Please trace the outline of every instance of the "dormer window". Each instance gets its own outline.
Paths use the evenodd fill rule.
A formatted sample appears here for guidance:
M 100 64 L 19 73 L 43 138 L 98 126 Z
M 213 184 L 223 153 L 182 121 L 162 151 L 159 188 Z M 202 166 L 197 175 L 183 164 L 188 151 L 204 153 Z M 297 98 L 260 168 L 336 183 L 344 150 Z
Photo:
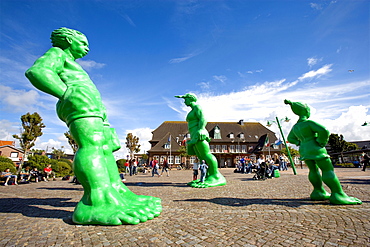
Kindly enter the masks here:
M 213 139 L 223 139 L 221 137 L 221 133 L 220 128 L 216 125 L 213 130 L 214 134 L 213 132 L 214 136 L 213 134 Z

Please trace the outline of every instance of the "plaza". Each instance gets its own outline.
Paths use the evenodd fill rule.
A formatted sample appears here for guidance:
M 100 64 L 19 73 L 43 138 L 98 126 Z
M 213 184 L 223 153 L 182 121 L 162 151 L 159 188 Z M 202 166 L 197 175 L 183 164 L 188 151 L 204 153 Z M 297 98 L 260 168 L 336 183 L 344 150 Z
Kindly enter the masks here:
M 327 201 L 317 202 L 311 201 L 309 197 L 312 187 L 307 178 L 308 170 L 297 168 L 298 175 L 293 175 L 291 170 L 281 172 L 281 177 L 260 181 L 252 179 L 253 174 L 234 173 L 232 168 L 219 169 L 228 181 L 226 186 L 201 189 L 191 188 L 186 185 L 192 177 L 192 170 L 171 170 L 170 177 L 153 177 L 149 174 L 140 173 L 135 176 L 126 176 L 126 184 L 134 193 L 154 196 L 162 198 L 163 211 L 159 217 L 137 225 L 106 226 L 84 225 L 76 225 L 72 223 L 71 217 L 73 210 L 83 193 L 83 186 L 59 179 L 55 181 L 34 183 L 15 186 L 0 187 L 0 218 L 2 223 L 0 229 L 0 246 L 370 246 L 370 171 L 363 172 L 358 168 L 337 168 L 335 171 L 340 180 L 344 190 L 349 195 L 363 200 L 363 205 L 331 205 Z

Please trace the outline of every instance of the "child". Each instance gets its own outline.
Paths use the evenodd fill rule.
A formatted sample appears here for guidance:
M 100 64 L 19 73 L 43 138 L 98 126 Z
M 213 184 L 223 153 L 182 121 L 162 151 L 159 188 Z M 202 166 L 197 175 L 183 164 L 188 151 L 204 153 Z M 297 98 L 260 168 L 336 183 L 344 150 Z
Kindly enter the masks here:
M 205 179 L 208 167 L 204 160 L 202 160 L 202 164 L 199 165 L 199 169 L 201 173 L 200 180 L 201 183 L 203 183 Z

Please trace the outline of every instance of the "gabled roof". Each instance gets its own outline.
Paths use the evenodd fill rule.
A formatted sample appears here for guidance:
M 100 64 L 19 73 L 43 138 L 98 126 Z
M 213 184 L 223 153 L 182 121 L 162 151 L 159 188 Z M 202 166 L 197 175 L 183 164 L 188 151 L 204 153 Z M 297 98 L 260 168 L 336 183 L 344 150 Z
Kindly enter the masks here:
M 171 149 L 172 151 L 177 150 L 181 147 L 180 146 L 177 142 L 175 138 L 175 137 L 172 136 L 170 132 L 167 132 L 167 134 L 163 136 L 163 137 L 155 146 L 150 149 L 150 151 L 163 151 L 167 150 L 170 151 L 170 149 L 164 149 L 163 146 L 168 143 L 169 143 L 169 139 L 170 137 Z
M 12 149 L 21 153 L 23 153 L 23 150 L 13 147 L 15 146 L 7 145 L 2 145 L 4 146 L 0 146 L 0 149 L 3 148 L 7 147 Z
M 15 144 L 15 141 L 8 141 L 0 140 L 0 146 L 7 146 L 5 145 L 13 146 L 14 148 Z
M 270 142 L 274 142 L 276 139 L 275 133 L 270 130 L 261 124 L 257 122 L 208 122 L 206 126 L 207 131 L 210 132 L 217 126 L 221 129 L 221 139 L 212 139 L 212 142 L 230 142 L 229 134 L 233 133 L 236 138 L 239 133 L 244 133 L 245 141 L 248 142 L 257 142 L 262 135 L 268 134 Z M 159 142 L 167 133 L 171 133 L 172 137 L 181 137 L 185 136 L 188 132 L 188 126 L 186 121 L 165 121 L 157 128 L 153 132 L 152 140 L 149 142 L 154 143 Z

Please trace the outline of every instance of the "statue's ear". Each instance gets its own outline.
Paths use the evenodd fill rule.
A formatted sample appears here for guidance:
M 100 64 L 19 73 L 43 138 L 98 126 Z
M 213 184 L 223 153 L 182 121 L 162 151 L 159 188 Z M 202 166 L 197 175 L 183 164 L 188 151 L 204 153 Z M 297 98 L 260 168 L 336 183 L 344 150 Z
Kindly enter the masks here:
M 71 36 L 67 36 L 66 39 L 66 41 L 69 42 L 67 43 L 71 45 L 73 41 L 73 40 Z

